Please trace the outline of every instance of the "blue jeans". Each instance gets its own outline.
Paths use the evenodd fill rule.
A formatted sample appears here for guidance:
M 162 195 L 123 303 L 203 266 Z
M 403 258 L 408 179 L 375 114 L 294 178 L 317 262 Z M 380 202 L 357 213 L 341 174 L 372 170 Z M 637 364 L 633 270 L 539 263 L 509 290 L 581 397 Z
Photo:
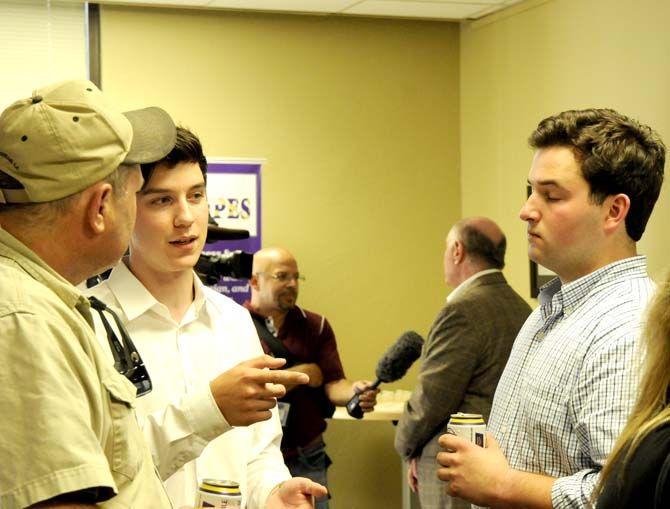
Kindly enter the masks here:
M 325 443 L 321 440 L 315 444 L 304 448 L 297 448 L 298 455 L 285 460 L 286 465 L 293 477 L 305 477 L 326 487 L 327 487 L 327 469 L 331 462 L 325 451 Z M 316 500 L 316 509 L 328 509 L 328 500 L 331 495 Z

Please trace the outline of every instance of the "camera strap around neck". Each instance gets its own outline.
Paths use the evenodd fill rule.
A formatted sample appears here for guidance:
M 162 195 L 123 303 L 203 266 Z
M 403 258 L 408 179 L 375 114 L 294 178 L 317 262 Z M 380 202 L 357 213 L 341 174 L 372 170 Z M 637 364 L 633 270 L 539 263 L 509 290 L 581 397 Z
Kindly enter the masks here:
M 266 343 L 273 355 L 273 356 L 286 359 L 286 367 L 295 364 L 295 360 L 293 356 L 281 341 L 281 340 L 273 335 L 268 328 L 263 318 L 252 313 L 252 318 L 260 339 Z

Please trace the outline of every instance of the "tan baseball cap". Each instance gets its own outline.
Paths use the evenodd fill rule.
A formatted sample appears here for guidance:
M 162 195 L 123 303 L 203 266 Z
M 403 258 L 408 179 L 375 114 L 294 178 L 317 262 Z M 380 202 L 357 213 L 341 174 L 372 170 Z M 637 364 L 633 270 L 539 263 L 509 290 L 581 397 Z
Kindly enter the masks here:
M 99 89 L 88 80 L 73 80 L 53 84 L 34 91 L 31 97 L 17 101 L 7 108 L 0 117 L 0 170 L 17 181 L 0 177 L 0 203 L 39 203 L 57 200 L 81 191 L 111 174 L 121 163 L 130 164 L 155 162 L 167 155 L 175 145 L 176 131 L 173 121 L 164 110 L 154 107 L 122 113 L 108 103 Z

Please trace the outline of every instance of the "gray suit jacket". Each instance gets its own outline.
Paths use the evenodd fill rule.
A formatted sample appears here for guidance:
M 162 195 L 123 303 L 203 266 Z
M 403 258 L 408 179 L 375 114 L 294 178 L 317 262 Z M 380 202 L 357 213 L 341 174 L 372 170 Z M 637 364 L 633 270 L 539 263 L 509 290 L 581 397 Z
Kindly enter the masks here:
M 515 337 L 531 311 L 530 307 L 507 283 L 502 273 L 491 273 L 477 278 L 441 310 L 432 326 L 422 351 L 422 364 L 417 385 L 412 394 L 397 427 L 395 442 L 395 448 L 404 460 L 419 456 L 427 443 L 445 431 L 451 413 L 461 412 L 482 414 L 487 421 L 496 387 L 510 353 Z

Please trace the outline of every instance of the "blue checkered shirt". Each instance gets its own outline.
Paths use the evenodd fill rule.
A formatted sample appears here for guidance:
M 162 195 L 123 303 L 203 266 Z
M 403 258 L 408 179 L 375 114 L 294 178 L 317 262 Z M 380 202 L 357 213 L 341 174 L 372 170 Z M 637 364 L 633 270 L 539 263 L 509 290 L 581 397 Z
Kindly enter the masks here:
M 489 426 L 513 469 L 556 477 L 551 494 L 553 507 L 557 509 L 589 507 L 588 503 L 604 461 L 626 421 L 635 399 L 636 373 L 634 366 L 637 339 L 641 328 L 642 313 L 654 290 L 654 285 L 647 275 L 645 256 L 638 256 L 613 263 L 566 285 L 555 279 L 543 287 L 540 294 L 540 306 L 530 316 L 519 333 L 495 394 Z

